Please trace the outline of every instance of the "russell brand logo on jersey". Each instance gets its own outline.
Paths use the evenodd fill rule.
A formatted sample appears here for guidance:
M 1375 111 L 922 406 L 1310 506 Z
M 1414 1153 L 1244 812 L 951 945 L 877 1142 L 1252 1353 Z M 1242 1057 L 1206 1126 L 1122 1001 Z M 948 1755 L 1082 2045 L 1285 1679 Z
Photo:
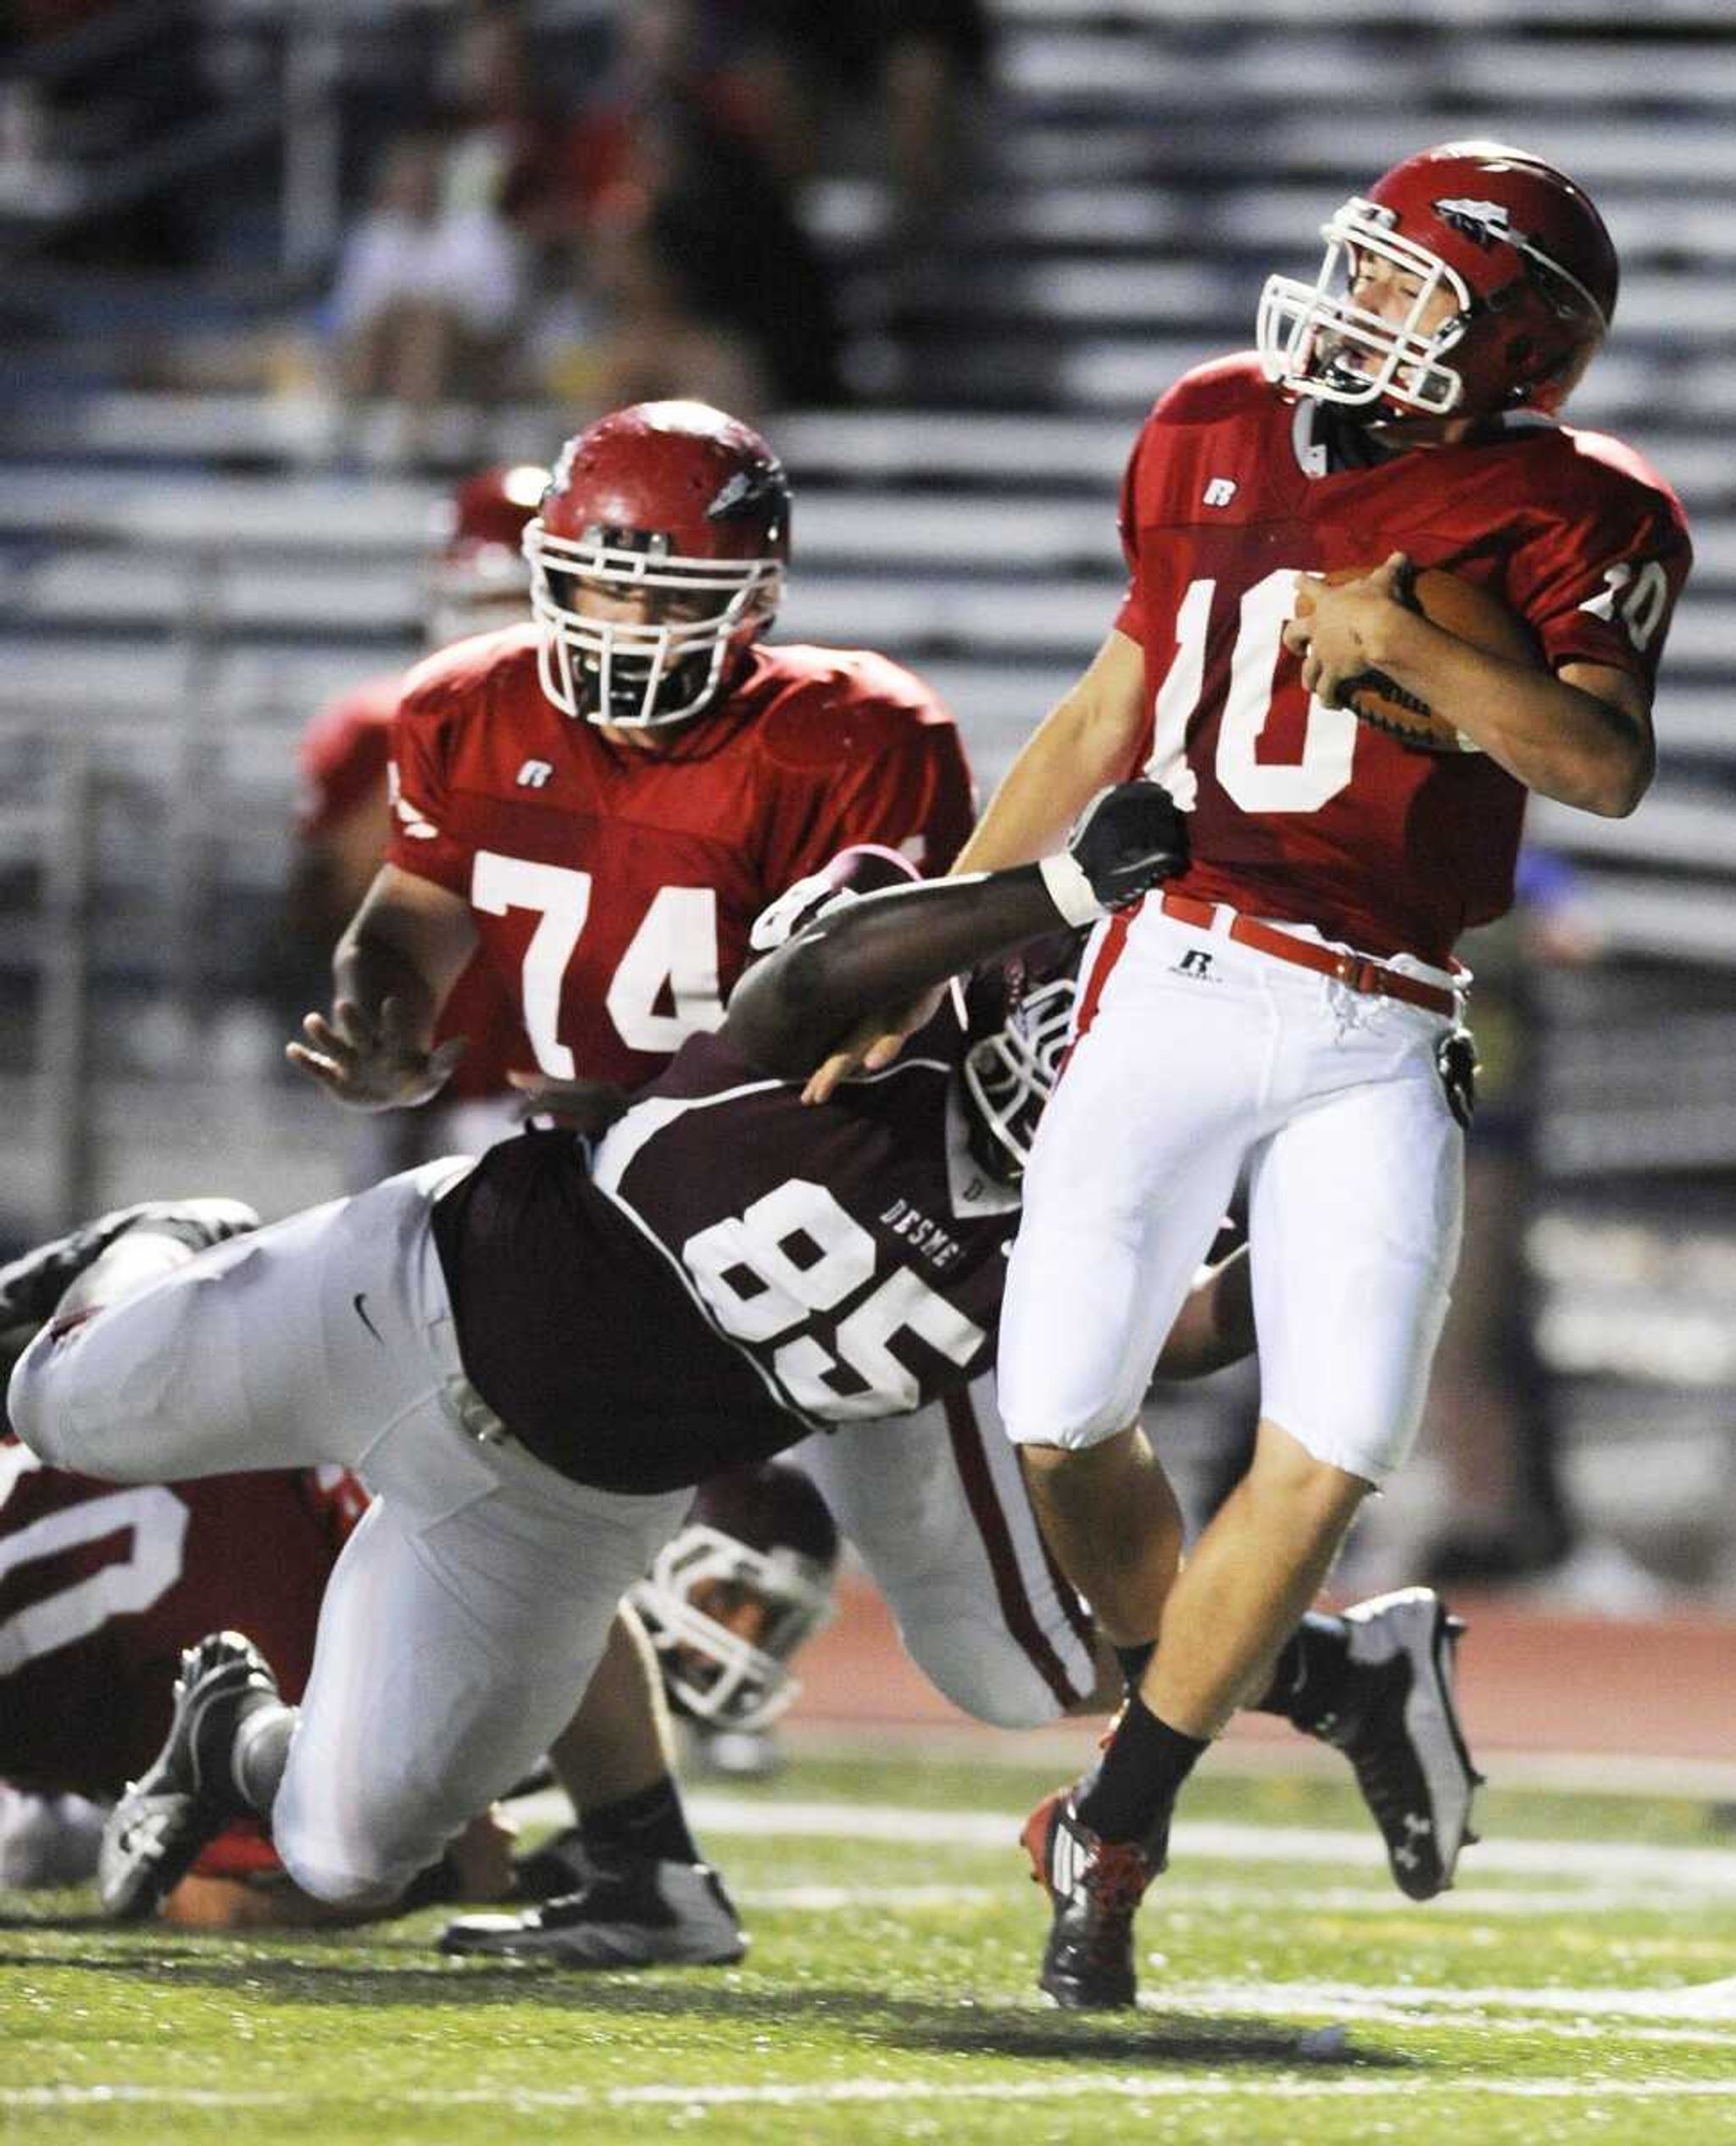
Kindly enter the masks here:
M 1172 973 L 1205 980 L 1215 980 L 1213 956 L 1205 950 L 1195 948 L 1186 950 L 1179 962 L 1172 965 Z
M 554 770 L 552 764 L 537 758 L 529 758 L 522 763 L 515 778 L 516 786 L 541 789 L 548 785 L 553 777 Z

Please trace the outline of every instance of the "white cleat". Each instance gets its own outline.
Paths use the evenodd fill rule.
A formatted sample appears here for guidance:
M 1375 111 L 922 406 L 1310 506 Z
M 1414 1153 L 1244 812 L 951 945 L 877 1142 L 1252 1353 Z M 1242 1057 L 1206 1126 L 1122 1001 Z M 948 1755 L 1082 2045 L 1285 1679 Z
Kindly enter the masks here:
M 1410 1898 L 1425 1900 L 1451 1887 L 1461 1848 L 1477 1839 L 1470 1825 L 1473 1797 L 1483 1779 L 1472 1764 L 1458 1715 L 1454 1686 L 1455 1648 L 1464 1627 L 1430 1588 L 1414 1586 L 1372 1598 L 1342 1612 L 1349 1631 L 1349 1668 L 1339 1709 L 1314 1731 L 1349 1757 L 1360 1791 L 1383 1836 L 1394 1881 Z

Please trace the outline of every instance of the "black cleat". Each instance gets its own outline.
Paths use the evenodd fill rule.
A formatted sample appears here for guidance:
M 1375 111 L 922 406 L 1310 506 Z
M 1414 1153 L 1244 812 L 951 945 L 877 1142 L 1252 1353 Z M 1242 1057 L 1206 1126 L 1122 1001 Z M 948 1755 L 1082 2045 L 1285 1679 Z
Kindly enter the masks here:
M 512 1898 L 521 1901 L 544 1902 L 564 1898 L 584 1887 L 596 1873 L 596 1864 L 585 1848 L 581 1827 L 573 1825 L 557 1832 L 536 1849 L 513 1859 L 514 1883 Z
M 1472 1764 L 1457 1713 L 1454 1686 L 1455 1649 L 1464 1628 L 1429 1588 L 1411 1587 L 1371 1599 L 1343 1612 L 1349 1635 L 1349 1666 L 1339 1708 L 1312 1731 L 1348 1755 L 1363 1796 L 1383 1836 L 1394 1881 L 1409 1897 L 1422 1901 L 1450 1887 L 1461 1849 L 1477 1840 L 1470 1825 L 1473 1793 L 1483 1781 Z
M 141 1779 L 127 1786 L 105 1824 L 98 1856 L 97 1887 L 103 1909 L 116 1920 L 134 1921 L 151 1915 L 186 1873 L 203 1848 L 236 1818 L 252 1814 L 234 1781 L 231 1765 L 236 1728 L 251 1700 L 278 1697 L 275 1677 L 259 1650 L 239 1632 L 224 1631 L 208 1636 L 183 1653 L 169 1735 L 156 1759 Z
M 1038 1978 L 1040 1988 L 1064 2009 L 1126 2009 L 1136 2002 L 1137 1980 L 1133 1958 L 1133 1918 L 1148 1884 L 1163 1866 L 1162 1857 L 1149 1858 L 1138 1842 L 1107 1842 L 1082 1824 L 1074 1812 L 1072 1790 L 1058 1790 L 1039 1804 L 1027 1821 L 1020 1837 L 1032 1860 L 1033 1881 L 1044 1887 L 1054 1911 Z
M 729 1965 L 742 1959 L 748 1943 L 717 1872 L 709 1865 L 634 1856 L 598 1867 L 581 1889 L 517 1915 L 482 1915 L 462 1918 L 447 1926 L 438 1948 L 447 1954 L 545 1959 L 573 1968 L 604 1969 L 663 1965 Z
M 241 1202 L 217 1198 L 143 1202 L 110 1212 L 58 1238 L 49 1240 L 0 1268 L 0 1329 L 47 1323 L 69 1287 L 119 1238 L 137 1227 L 174 1237 L 197 1251 L 259 1227 L 259 1213 Z

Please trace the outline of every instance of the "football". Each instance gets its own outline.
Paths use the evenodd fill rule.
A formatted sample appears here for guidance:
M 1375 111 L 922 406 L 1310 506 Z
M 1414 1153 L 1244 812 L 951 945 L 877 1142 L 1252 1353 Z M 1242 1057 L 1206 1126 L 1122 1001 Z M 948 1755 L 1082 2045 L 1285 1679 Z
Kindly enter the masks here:
M 1492 594 L 1444 569 L 1424 568 L 1413 573 L 1410 585 L 1410 602 L 1433 623 L 1479 648 L 1515 661 L 1536 666 L 1540 660 L 1536 640 L 1524 621 Z M 1340 699 L 1364 722 L 1394 736 L 1412 749 L 1433 752 L 1475 752 L 1479 749 L 1452 725 L 1379 672 L 1371 670 L 1349 683 Z M 1321 577 L 1329 585 L 1358 578 L 1374 570 L 1371 566 L 1338 569 Z M 1305 616 L 1311 603 L 1305 584 L 1299 593 L 1298 613 Z

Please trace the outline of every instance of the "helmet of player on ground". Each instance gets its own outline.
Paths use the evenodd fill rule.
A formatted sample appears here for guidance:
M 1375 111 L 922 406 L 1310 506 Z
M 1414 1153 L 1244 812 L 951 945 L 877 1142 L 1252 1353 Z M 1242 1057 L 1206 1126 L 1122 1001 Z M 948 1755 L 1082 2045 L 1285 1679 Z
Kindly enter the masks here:
M 1071 1034 L 1082 934 L 1066 930 L 1048 935 L 1004 961 L 988 964 L 953 985 L 954 1010 L 969 1040 L 960 1069 L 965 1098 L 965 1127 L 971 1157 L 997 1183 L 1016 1186 L 1022 1179 L 1038 1119 L 1054 1090 Z M 757 957 L 782 945 L 842 906 L 920 878 L 915 867 L 899 853 L 879 844 L 856 844 L 841 851 L 819 871 L 798 882 L 760 913 L 750 932 L 750 949 Z
M 749 951 L 756 957 L 776 950 L 843 906 L 872 894 L 915 882 L 921 877 L 914 863 L 898 851 L 877 844 L 858 844 L 843 849 L 818 870 L 791 885 L 756 917 L 749 933 Z
M 1352 197 L 1322 227 L 1326 254 L 1314 284 L 1274 276 L 1262 291 L 1256 334 L 1266 376 L 1288 392 L 1343 404 L 1433 416 L 1490 416 L 1511 409 L 1553 413 L 1566 400 L 1606 333 L 1616 306 L 1619 275 L 1616 250 L 1597 209 L 1568 176 L 1530 153 L 1497 143 L 1468 140 L 1433 148 L 1397 164 L 1363 197 Z M 1371 302 L 1371 291 L 1388 293 L 1384 306 Z
M 657 1555 L 648 1575 L 632 1590 L 632 1599 L 657 1651 L 667 1692 L 676 1711 L 719 1729 L 754 1731 L 768 1725 L 786 1710 L 801 1687 L 787 1666 L 798 1648 L 835 1615 L 832 1586 L 839 1551 L 838 1532 L 823 1498 L 803 1471 L 785 1462 L 768 1461 L 731 1469 L 700 1487 L 685 1525 Z
M 687 723 L 712 706 L 775 616 L 789 550 L 790 493 L 782 464 L 757 431 L 704 403 L 680 400 L 638 404 L 605 416 L 565 443 L 523 543 L 531 572 L 531 607 L 540 631 L 540 678 L 546 694 L 565 713 L 598 723 L 646 731 Z
M 438 648 L 465 638 L 520 622 L 527 616 L 528 577 L 522 545 L 523 535 L 548 483 L 548 471 L 540 465 L 526 464 L 484 468 L 463 481 L 435 510 L 424 619 L 430 646 Z
M 1015 1185 L 1022 1181 L 1038 1122 L 1053 1091 L 1072 1036 L 1082 934 L 1070 931 L 1045 937 L 1004 962 L 977 971 L 962 988 L 963 1012 L 970 1041 L 962 1067 L 971 1151 L 978 1166 L 1000 1183 Z

